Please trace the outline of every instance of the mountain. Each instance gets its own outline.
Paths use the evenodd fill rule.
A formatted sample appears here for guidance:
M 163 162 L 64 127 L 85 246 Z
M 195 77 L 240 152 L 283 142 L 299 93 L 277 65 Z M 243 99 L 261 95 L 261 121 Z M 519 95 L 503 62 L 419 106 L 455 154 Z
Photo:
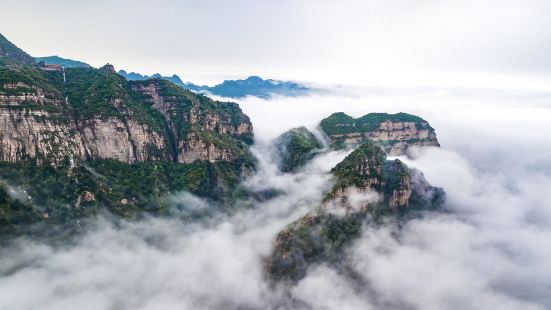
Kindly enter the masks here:
M 417 116 L 404 113 L 391 114 L 383 113 L 370 113 L 356 119 L 341 112 L 337 112 L 320 121 L 319 128 L 329 140 L 327 144 L 333 149 L 356 148 L 366 142 L 373 142 L 383 149 L 387 154 L 392 156 L 407 155 L 410 147 L 439 146 L 435 131 L 425 120 Z M 299 127 L 290 130 L 277 137 L 272 143 L 279 161 L 279 167 L 282 172 L 290 172 L 295 171 L 306 164 L 310 160 L 324 150 L 323 142 L 305 127 Z
M 130 81 L 143 80 L 151 78 L 149 76 L 145 76 L 138 73 L 132 72 L 128 73 L 124 70 L 119 70 L 117 73 L 125 78 Z
M 126 78 L 127 80 L 132 81 L 145 80 L 154 78 L 167 80 L 175 84 L 180 86 L 184 86 L 185 84 L 180 78 L 180 77 L 175 74 L 171 76 L 162 76 L 158 73 L 156 73 L 150 76 L 144 75 L 134 72 L 127 73 L 125 70 L 119 70 L 117 73 L 122 76 Z
M 330 171 L 336 182 L 332 190 L 328 193 L 318 207 L 287 227 L 277 235 L 272 253 L 267 262 L 267 271 L 272 280 L 297 282 L 304 277 L 309 266 L 318 263 L 323 263 L 337 265 L 341 262 L 346 249 L 361 233 L 363 225 L 375 225 L 385 220 L 405 221 L 419 216 L 423 212 L 439 210 L 445 199 L 445 192 L 440 188 L 431 186 L 419 171 L 409 168 L 399 160 L 387 161 L 385 152 L 373 142 L 367 141 L 349 155 Z
M 186 89 L 159 75 L 132 80 L 117 74 L 114 67 L 108 64 L 98 69 L 87 67 L 63 67 L 58 64 L 37 66 L 32 58 L 9 42 L 3 43 L 4 58 L 0 65 L 0 235 L 34 232 L 42 235 L 51 224 L 74 228 L 74 223 L 104 212 L 127 218 L 139 218 L 143 213 L 157 215 L 172 214 L 175 205 L 171 198 L 173 193 L 185 191 L 215 202 L 223 213 L 257 198 L 241 186 L 241 180 L 255 169 L 256 161 L 248 148 L 253 142 L 253 130 L 251 122 L 236 103 L 216 101 Z M 301 270 L 313 263 L 339 257 L 340 250 L 352 241 L 367 218 L 377 220 L 383 216 L 406 218 L 418 211 L 437 209 L 444 197 L 443 192 L 427 183 L 420 173 L 407 167 L 399 161 L 386 160 L 387 154 L 404 153 L 410 145 L 438 145 L 434 130 L 424 119 L 408 114 L 371 114 L 355 119 L 342 113 L 336 113 L 320 122 L 320 127 L 329 140 L 328 144 L 303 127 L 293 129 L 274 140 L 274 148 L 280 159 L 280 171 L 291 174 L 323 152 L 347 147 L 356 149 L 330 172 L 336 184 L 318 207 L 279 234 L 269 269 L 274 278 L 300 279 Z M 259 78 L 249 78 L 241 86 L 266 82 Z M 172 76 L 179 85 L 180 77 Z
M 40 67 L 27 65 L 24 61 L 10 61 L 9 65 L 0 64 L 0 224 L 1 232 L 14 231 L 33 223 L 62 223 L 95 214 L 103 209 L 125 217 L 135 217 L 141 212 L 165 213 L 170 193 L 184 190 L 209 199 L 224 201 L 236 193 L 241 175 L 254 168 L 254 160 L 248 149 L 253 139 L 252 124 L 236 103 L 215 101 L 182 88 L 162 79 L 129 81 L 115 73 L 113 66 L 109 64 L 99 69 L 83 68 Z
M 211 87 L 199 87 L 199 90 L 206 91 L 219 96 L 233 98 L 241 98 L 247 96 L 254 96 L 262 98 L 270 98 L 274 95 L 289 96 L 298 96 L 310 93 L 313 90 L 294 82 L 281 81 L 269 79 L 265 80 L 257 76 L 251 76 L 243 80 L 226 80 L 222 83 Z
M 329 138 L 333 147 L 342 148 L 357 146 L 367 141 L 374 141 L 382 147 L 391 155 L 405 155 L 410 147 L 415 146 L 439 146 L 434 129 L 430 126 L 428 122 L 419 117 L 405 113 L 390 114 L 384 113 L 371 113 L 356 119 L 339 111 L 324 119 L 320 123 L 320 128 Z
M 36 64 L 34 59 L 28 54 L 13 44 L 8 40 L 0 33 L 0 64 L 18 64 L 22 65 L 33 66 Z
M 409 168 L 399 160 L 387 160 L 387 155 L 406 155 L 409 147 L 439 146 L 434 129 L 424 120 L 417 116 L 404 113 L 391 114 L 381 113 L 371 113 L 356 119 L 339 111 L 324 119 L 319 123 L 319 127 L 328 140 L 328 147 L 313 134 L 304 127 L 294 128 L 274 139 L 273 143 L 282 172 L 294 171 L 303 166 L 315 157 L 329 150 L 349 148 L 354 150 L 330 171 L 335 185 L 324 197 L 319 205 L 300 219 L 289 225 L 278 234 L 274 243 L 272 252 L 267 261 L 266 269 L 270 278 L 276 281 L 288 281 L 296 283 L 304 277 L 308 268 L 314 264 L 329 264 L 338 267 L 348 246 L 360 235 L 365 225 L 377 225 L 382 222 L 395 221 L 402 223 L 408 220 L 422 216 L 426 212 L 440 211 L 445 199 L 445 191 L 429 184 L 420 171 Z
M 186 83 L 182 81 L 180 77 L 176 75 L 168 76 L 162 76 L 158 73 L 148 76 L 133 72 L 128 73 L 124 70 L 121 70 L 117 73 L 129 80 L 142 80 L 152 78 L 159 78 L 168 80 L 186 89 L 200 93 L 210 93 L 218 96 L 232 98 L 241 98 L 247 96 L 254 96 L 267 99 L 274 95 L 287 96 L 295 96 L 306 95 L 314 90 L 293 82 L 282 81 L 269 79 L 265 80 L 257 76 L 251 76 L 243 80 L 226 80 L 222 83 L 214 86 L 198 85 L 191 83 Z
M 160 79 L 140 81 L 127 81 L 112 71 L 112 67 L 106 66 L 100 69 L 84 68 L 70 68 L 65 70 L 66 83 L 63 81 L 62 72 L 46 72 L 30 67 L 13 68 L 7 67 L 0 68 L 1 86 L 0 104 L 4 106 L 4 129 L 12 134 L 1 136 L 0 141 L 5 147 L 0 150 L 0 160 L 12 162 L 31 160 L 40 164 L 57 163 L 67 156 L 80 159 L 111 158 L 125 162 L 138 162 L 150 159 L 167 160 L 190 163 L 196 159 L 213 161 L 234 158 L 245 151 L 239 141 L 251 139 L 252 127 L 248 119 L 234 103 L 218 102 L 182 89 L 167 81 Z M 209 148 L 212 144 L 219 147 Z
M 35 61 L 38 63 L 43 62 L 46 64 L 53 64 L 63 66 L 67 68 L 88 68 L 92 67 L 89 64 L 79 61 L 64 58 L 57 56 L 47 56 L 45 57 L 34 57 Z

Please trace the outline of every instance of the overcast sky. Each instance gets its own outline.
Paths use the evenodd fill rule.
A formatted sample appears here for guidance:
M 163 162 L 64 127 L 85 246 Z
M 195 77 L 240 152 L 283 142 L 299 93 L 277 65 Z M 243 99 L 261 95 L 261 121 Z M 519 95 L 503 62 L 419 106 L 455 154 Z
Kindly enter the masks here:
M 333 83 L 362 83 L 374 81 L 416 81 L 423 79 L 434 81 L 471 81 L 474 75 L 481 81 L 488 81 L 491 75 L 498 84 L 505 75 L 515 84 L 520 77 L 528 84 L 537 78 L 546 87 L 551 76 L 551 2 L 542 0 L 434 1 L 430 0 L 362 1 L 285 0 L 269 1 L 261 0 L 139 1 L 42 1 L 2 0 L 2 14 L 0 30 L 7 38 L 34 56 L 57 55 L 85 61 L 95 66 L 110 62 L 118 68 L 145 73 L 180 74 L 184 80 L 212 83 L 227 77 L 241 77 L 254 74 L 270 77 Z

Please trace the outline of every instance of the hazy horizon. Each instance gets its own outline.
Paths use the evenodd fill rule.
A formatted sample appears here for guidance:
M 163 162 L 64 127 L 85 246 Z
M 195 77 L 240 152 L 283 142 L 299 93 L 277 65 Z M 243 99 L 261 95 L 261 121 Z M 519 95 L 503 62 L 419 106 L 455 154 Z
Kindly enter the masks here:
M 0 28 L 7 38 L 33 56 L 54 55 L 84 61 L 96 67 L 109 62 L 119 69 L 147 74 L 178 74 L 186 81 L 213 84 L 228 78 L 242 78 L 250 75 L 318 83 L 366 85 L 383 84 L 466 86 L 492 87 L 505 83 L 513 87 L 551 88 L 551 28 L 547 27 L 551 3 L 544 1 L 396 1 L 285 1 L 157 1 L 96 1 L 92 3 L 67 1 L 6 1 L 2 7 L 9 13 L 0 20 Z

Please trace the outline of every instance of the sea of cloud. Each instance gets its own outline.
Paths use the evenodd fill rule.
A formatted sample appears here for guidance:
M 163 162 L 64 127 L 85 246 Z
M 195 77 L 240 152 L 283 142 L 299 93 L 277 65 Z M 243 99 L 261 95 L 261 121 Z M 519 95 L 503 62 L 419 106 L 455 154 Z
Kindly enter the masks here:
M 551 94 L 543 92 L 521 92 L 493 90 L 370 87 L 363 89 L 336 88 L 330 92 L 303 97 L 271 99 L 245 98 L 239 103 L 255 126 L 256 144 L 251 148 L 259 163 L 258 172 L 243 182 L 251 191 L 280 193 L 254 201 L 253 206 L 233 214 L 208 217 L 193 222 L 167 218 L 150 218 L 137 222 L 114 223 L 107 219 L 97 219 L 77 241 L 62 245 L 22 238 L 0 252 L 0 309 L 486 309 L 551 309 L 551 146 Z M 265 277 L 264 264 L 275 237 L 280 230 L 316 206 L 333 183 L 327 171 L 346 156 L 347 152 L 328 152 L 316 158 L 298 173 L 280 174 L 269 142 L 286 129 L 303 125 L 312 128 L 323 118 L 338 110 L 357 117 L 370 112 L 409 112 L 426 118 L 436 130 L 442 148 L 417 151 L 412 158 L 401 158 L 410 166 L 418 168 L 432 185 L 443 187 L 447 194 L 446 212 L 411 221 L 402 228 L 391 223 L 377 227 L 365 227 L 364 234 L 344 252 L 342 264 L 355 275 L 353 280 L 346 274 L 325 265 L 314 266 L 303 280 L 292 286 L 273 286 Z M 195 211 L 211 208 L 209 203 L 185 192 L 172 197 L 179 209 Z

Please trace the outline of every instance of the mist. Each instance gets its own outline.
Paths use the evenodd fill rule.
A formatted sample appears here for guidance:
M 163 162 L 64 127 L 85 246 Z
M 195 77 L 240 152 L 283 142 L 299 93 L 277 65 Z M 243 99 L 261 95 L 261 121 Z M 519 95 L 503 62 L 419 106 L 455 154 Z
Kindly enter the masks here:
M 376 86 L 362 89 L 334 89 L 327 93 L 295 98 L 276 97 L 270 100 L 246 98 L 238 102 L 255 127 L 255 144 L 251 150 L 258 160 L 258 172 L 243 181 L 243 185 L 255 192 L 275 191 L 277 196 L 252 201 L 253 206 L 228 215 L 219 214 L 190 222 L 172 218 L 149 218 L 139 221 L 115 223 L 108 218 L 97 218 L 75 242 L 61 246 L 29 239 L 19 239 L 0 253 L 0 309 L 368 309 L 549 309 L 551 305 L 551 196 L 551 122 L 551 92 L 534 91 L 451 88 L 402 88 Z M 411 158 L 400 157 L 408 166 L 418 168 L 432 185 L 442 187 L 447 193 L 446 211 L 410 221 L 402 228 L 391 222 L 375 227 L 365 225 L 363 234 L 344 252 L 342 265 L 356 275 L 354 282 L 339 270 L 327 265 L 314 265 L 297 285 L 272 285 L 264 273 L 264 262 L 279 231 L 317 206 L 323 195 L 333 185 L 328 171 L 346 156 L 346 151 L 323 153 L 293 175 L 277 172 L 277 162 L 269 142 L 285 130 L 302 125 L 314 130 L 320 120 L 339 110 L 357 117 L 372 112 L 405 112 L 422 116 L 435 128 L 441 147 L 416 151 Z M 183 212 L 209 209 L 212 203 L 186 193 L 179 193 L 171 199 Z

